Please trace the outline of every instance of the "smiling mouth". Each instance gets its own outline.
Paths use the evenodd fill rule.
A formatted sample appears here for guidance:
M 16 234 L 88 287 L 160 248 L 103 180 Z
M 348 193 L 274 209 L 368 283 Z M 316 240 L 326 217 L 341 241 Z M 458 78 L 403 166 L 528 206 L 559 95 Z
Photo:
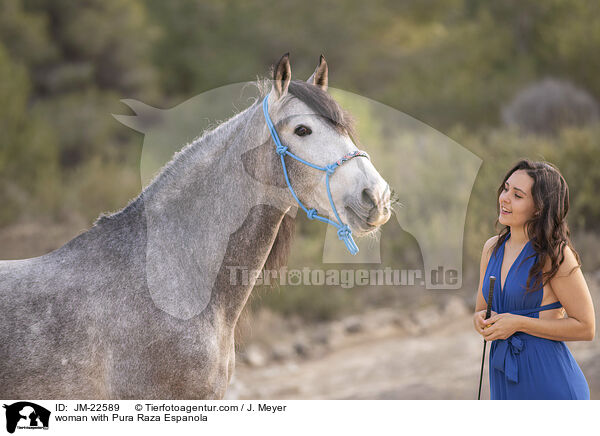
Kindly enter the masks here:
M 374 232 L 378 229 L 378 226 L 368 224 L 367 219 L 363 217 L 353 209 L 349 206 L 346 206 L 345 209 L 348 220 L 352 228 L 356 229 L 359 236 Z

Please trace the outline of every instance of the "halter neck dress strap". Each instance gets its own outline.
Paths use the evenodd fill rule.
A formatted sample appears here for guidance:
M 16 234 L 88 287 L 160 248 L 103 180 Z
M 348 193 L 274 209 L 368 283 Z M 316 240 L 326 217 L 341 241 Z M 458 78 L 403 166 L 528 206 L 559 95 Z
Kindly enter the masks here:
M 521 315 L 526 316 L 543 311 L 548 310 L 560 308 L 562 307 L 562 305 L 559 300 L 555 302 L 543 306 L 530 309 L 523 309 L 510 311 L 509 313 L 517 315 Z

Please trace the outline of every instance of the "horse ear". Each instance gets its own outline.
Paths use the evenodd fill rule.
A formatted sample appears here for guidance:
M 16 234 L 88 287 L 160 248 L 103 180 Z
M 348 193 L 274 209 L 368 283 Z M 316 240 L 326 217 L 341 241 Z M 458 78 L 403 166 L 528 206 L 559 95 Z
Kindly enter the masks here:
M 306 81 L 319 87 L 324 91 L 326 91 L 328 87 L 328 67 L 325 58 L 321 53 L 319 63 L 311 77 Z
M 289 84 L 291 79 L 291 68 L 289 60 L 289 52 L 282 56 L 277 65 L 274 71 L 273 77 L 275 90 L 279 98 L 286 94 L 288 89 Z

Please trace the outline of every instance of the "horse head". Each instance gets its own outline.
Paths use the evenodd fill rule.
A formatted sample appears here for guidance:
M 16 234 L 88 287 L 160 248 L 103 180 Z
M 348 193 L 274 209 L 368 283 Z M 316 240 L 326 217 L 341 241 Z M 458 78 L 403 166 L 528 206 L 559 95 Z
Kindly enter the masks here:
M 328 214 L 346 224 L 355 235 L 362 236 L 372 232 L 389 220 L 391 214 L 389 185 L 380 175 L 369 159 L 352 159 L 358 151 L 353 138 L 353 123 L 351 118 L 327 92 L 328 84 L 328 66 L 322 54 L 314 72 L 307 81 L 292 81 L 289 55 L 285 54 L 279 61 L 273 72 L 273 85 L 267 99 L 269 115 L 281 143 L 280 147 L 292 153 L 293 160 L 286 155 L 286 162 L 290 183 L 299 200 L 309 211 L 313 209 L 321 214 Z M 315 167 L 330 168 L 329 172 L 315 170 Z M 299 157 L 303 162 L 294 157 Z

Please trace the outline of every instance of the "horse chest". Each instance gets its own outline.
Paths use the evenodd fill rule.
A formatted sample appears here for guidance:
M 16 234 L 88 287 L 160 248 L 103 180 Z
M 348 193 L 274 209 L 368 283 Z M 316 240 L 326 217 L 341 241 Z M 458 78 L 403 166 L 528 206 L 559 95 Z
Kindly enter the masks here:
M 157 337 L 139 342 L 131 349 L 112 353 L 113 367 L 120 371 L 112 371 L 109 382 L 114 397 L 123 398 L 166 398 L 189 399 L 218 399 L 223 397 L 233 370 L 234 358 L 233 334 L 220 331 L 209 325 L 181 325 L 163 326 Z

